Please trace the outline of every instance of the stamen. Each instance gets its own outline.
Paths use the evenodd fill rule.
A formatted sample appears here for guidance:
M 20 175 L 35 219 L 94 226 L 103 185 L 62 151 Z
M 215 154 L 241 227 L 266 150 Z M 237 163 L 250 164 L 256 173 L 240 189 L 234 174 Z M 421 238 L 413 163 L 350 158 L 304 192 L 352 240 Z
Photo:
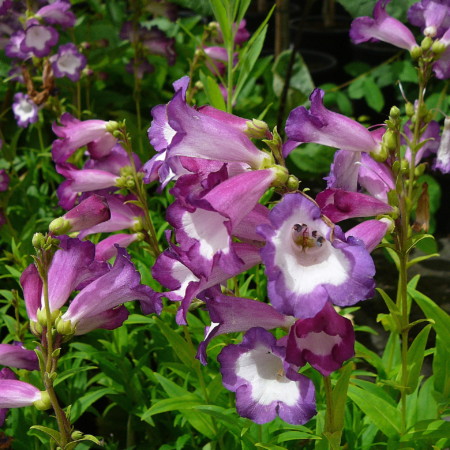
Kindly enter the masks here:
M 297 246 L 301 247 L 302 251 L 306 251 L 308 249 L 319 248 L 323 246 L 325 239 L 317 230 L 313 230 L 310 234 L 307 224 L 298 224 L 298 223 L 292 226 L 292 238 L 294 242 Z

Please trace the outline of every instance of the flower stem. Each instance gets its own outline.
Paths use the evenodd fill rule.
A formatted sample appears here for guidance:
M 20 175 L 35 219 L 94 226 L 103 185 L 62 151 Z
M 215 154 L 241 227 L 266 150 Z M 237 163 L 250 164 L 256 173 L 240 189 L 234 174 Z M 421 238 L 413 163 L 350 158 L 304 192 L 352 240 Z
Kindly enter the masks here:
M 325 392 L 326 400 L 326 408 L 325 425 L 324 434 L 327 438 L 330 450 L 339 450 L 342 432 L 342 429 L 337 429 L 337 427 L 334 415 L 335 411 L 335 407 L 333 399 L 333 395 L 331 382 L 331 378 L 328 376 L 323 376 Z

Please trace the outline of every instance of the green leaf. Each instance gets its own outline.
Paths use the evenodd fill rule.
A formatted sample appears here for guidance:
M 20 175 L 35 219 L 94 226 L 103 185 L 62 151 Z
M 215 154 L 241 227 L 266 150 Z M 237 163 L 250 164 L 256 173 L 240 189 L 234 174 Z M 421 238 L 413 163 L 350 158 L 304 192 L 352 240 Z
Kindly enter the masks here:
M 153 415 L 176 410 L 191 409 L 196 406 L 202 404 L 202 400 L 197 396 L 193 394 L 187 394 L 187 395 L 171 398 L 166 399 L 158 400 L 141 416 L 141 420 L 146 420 Z
M 428 297 L 416 290 L 408 287 L 408 292 L 422 310 L 427 318 L 432 319 L 435 323 L 433 325 L 436 331 L 437 335 L 441 337 L 445 342 L 450 342 L 450 316 Z
M 328 172 L 336 150 L 329 147 L 325 147 L 319 144 L 313 143 L 306 143 L 299 147 L 289 155 L 289 161 L 293 163 L 300 170 L 314 174 L 324 174 Z
M 364 345 L 357 341 L 355 343 L 355 357 L 363 359 L 373 366 L 377 371 L 377 373 L 381 376 L 385 375 L 384 367 L 382 359 L 374 352 L 365 347 Z
M 340 433 L 344 426 L 345 408 L 347 397 L 347 392 L 351 373 L 353 368 L 351 364 L 346 364 L 339 372 L 340 376 L 333 390 L 332 394 L 334 414 L 334 431 L 339 431 Z
M 384 98 L 380 88 L 378 86 L 373 78 L 368 75 L 364 80 L 364 97 L 369 107 L 373 108 L 377 112 L 381 112 L 384 106 Z
M 99 368 L 96 366 L 85 366 L 83 367 L 78 367 L 71 369 L 65 371 L 61 373 L 60 372 L 52 385 L 56 386 L 63 381 L 79 373 Z
M 314 434 L 302 431 L 288 431 L 280 434 L 277 439 L 277 443 L 282 443 L 288 441 L 297 440 L 299 441 L 304 439 L 308 440 L 312 439 L 313 440 L 317 440 L 322 439 L 321 437 Z
M 413 442 L 417 440 L 428 440 L 433 441 L 434 444 L 437 440 L 442 438 L 449 439 L 450 433 L 450 422 L 443 420 L 426 420 L 417 423 L 407 431 L 405 435 L 400 438 L 401 442 Z
M 219 110 L 226 111 L 226 105 L 223 96 L 217 83 L 211 76 L 206 76 L 200 71 L 200 80 L 202 81 L 208 101 L 212 106 Z
M 72 422 L 74 422 L 94 403 L 102 397 L 108 394 L 114 394 L 118 393 L 113 389 L 109 388 L 101 388 L 96 390 L 89 392 L 75 401 L 72 406 L 71 411 L 70 417 Z
M 35 425 L 30 427 L 31 429 L 35 429 L 44 433 L 52 438 L 58 445 L 62 445 L 60 443 L 61 435 L 59 431 L 46 427 L 38 425 Z
M 215 19 L 219 23 L 222 33 L 225 48 L 227 48 L 231 40 L 231 28 L 232 24 L 228 16 L 226 8 L 222 0 L 210 0 L 210 5 L 212 9 Z
M 348 395 L 352 400 L 375 425 L 388 437 L 394 437 L 399 435 L 401 430 L 400 417 L 397 409 L 381 398 L 373 394 L 354 385 L 350 385 L 348 389 Z
M 191 346 L 178 334 L 167 325 L 160 319 L 155 317 L 153 320 L 157 325 L 168 341 L 171 348 L 182 362 L 188 367 L 193 368 L 195 364 L 199 362 L 195 358 L 195 349 Z
M 436 337 L 435 353 L 433 361 L 434 387 L 436 391 L 442 394 L 444 398 L 448 398 L 450 394 L 450 350 L 448 346 L 449 342 L 445 340 L 439 335 Z

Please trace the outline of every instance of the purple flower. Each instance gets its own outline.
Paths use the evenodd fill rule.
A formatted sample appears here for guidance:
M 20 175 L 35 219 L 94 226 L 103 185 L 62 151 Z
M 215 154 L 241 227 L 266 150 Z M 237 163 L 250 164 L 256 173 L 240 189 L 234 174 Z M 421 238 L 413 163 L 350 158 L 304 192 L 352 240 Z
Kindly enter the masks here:
M 39 370 L 39 365 L 38 360 L 36 354 L 33 350 L 28 350 L 23 347 L 21 343 L 14 344 L 0 344 L 0 364 L 3 365 L 20 369 L 33 370 Z
M 443 173 L 450 173 L 450 117 L 446 117 L 444 123 L 444 127 L 441 138 L 440 144 L 438 149 L 435 163 L 434 168 L 439 170 Z
M 311 318 L 297 320 L 295 324 L 291 327 L 288 339 L 286 355 L 286 361 L 300 367 L 308 363 L 323 375 L 328 376 L 334 371 L 340 368 L 345 361 L 354 356 L 354 349 L 355 335 L 351 321 L 338 314 L 334 309 L 331 303 L 327 302 L 324 307 L 318 314 Z
M 5 54 L 10 58 L 16 58 L 24 61 L 32 57 L 34 55 L 29 51 L 24 51 L 20 48 L 25 38 L 25 32 L 21 29 L 16 31 L 11 35 L 9 40 L 5 47 Z
M 328 301 L 340 306 L 349 306 L 372 296 L 374 292 L 374 282 L 373 277 L 375 273 L 374 263 L 361 241 L 351 237 L 346 238 L 338 226 L 333 226 L 323 220 L 319 207 L 311 200 L 300 194 L 287 194 L 269 213 L 270 225 L 260 225 L 259 232 L 266 240 L 266 245 L 261 251 L 261 256 L 266 268 L 269 298 L 274 306 L 279 312 L 299 318 L 309 318 L 317 314 Z
M 54 141 L 52 147 L 52 154 L 53 160 L 57 163 L 65 162 L 77 149 L 87 145 L 90 153 L 93 157 L 98 158 L 105 156 L 110 153 L 113 148 L 117 143 L 117 139 L 107 130 L 109 122 L 101 120 L 91 120 L 81 121 L 75 118 L 68 113 L 64 113 L 60 119 L 62 126 L 58 126 L 55 122 L 52 126 L 53 131 L 60 139 Z
M 434 38 L 439 38 L 450 28 L 450 3 L 446 0 L 422 0 L 412 5 L 408 11 L 408 19 L 410 23 L 421 28 L 424 35 Z
M 164 32 L 155 26 L 153 26 L 150 30 L 146 30 L 143 34 L 140 39 L 141 43 L 150 53 L 162 56 L 166 58 L 169 65 L 173 65 L 176 59 L 176 55 L 174 47 L 175 43 L 175 38 L 168 38 Z
M 85 333 L 99 327 L 110 329 L 120 326 L 126 317 L 126 310 L 119 306 L 128 301 L 139 300 L 145 313 L 160 312 L 161 308 L 159 299 L 155 298 L 150 288 L 140 283 L 140 276 L 133 265 L 124 249 L 118 249 L 118 255 L 113 266 L 95 260 L 95 245 L 88 241 L 83 241 L 62 236 L 60 240 L 60 249 L 55 252 L 48 273 L 49 302 L 51 311 L 55 311 L 61 308 L 67 301 L 74 290 L 79 291 L 57 324 L 57 330 L 66 330 L 69 321 L 70 331 L 79 334 Z M 35 266 L 31 264 L 22 275 L 21 279 L 28 316 L 31 320 L 36 321 L 38 309 L 44 310 L 42 295 L 42 282 Z
M 401 22 L 387 14 L 385 7 L 390 0 L 378 0 L 374 8 L 373 13 L 374 18 L 366 17 L 359 17 L 352 21 L 350 32 L 350 37 L 353 42 L 357 44 L 368 41 L 381 41 L 389 43 L 397 47 L 411 51 L 417 44 L 412 32 Z
M 72 232 L 84 230 L 106 221 L 110 219 L 111 215 L 108 204 L 104 197 L 94 194 L 93 194 L 61 217 L 56 219 L 49 224 L 49 229 L 54 235 L 63 234 L 67 234 Z
M 119 233 L 120 234 L 115 234 L 108 237 L 99 242 L 96 246 L 95 259 L 98 261 L 107 261 L 113 257 L 117 255 L 117 247 L 126 248 L 132 243 L 139 240 L 139 234 L 135 233 L 131 234 Z
M 12 6 L 12 0 L 1 0 L 0 3 L 0 15 L 5 15 Z
M 68 77 L 71 81 L 75 82 L 79 80 L 82 71 L 86 65 L 87 62 L 85 56 L 79 52 L 76 46 L 72 42 L 59 47 L 58 53 L 50 58 L 54 75 L 57 78 Z
M 62 0 L 58 0 L 39 9 L 36 13 L 36 17 L 43 19 L 47 23 L 53 25 L 59 25 L 63 28 L 67 28 L 75 26 L 76 16 L 69 10 L 71 6 L 70 2 Z
M 41 399 L 41 391 L 32 385 L 31 384 L 14 379 L 0 379 L 0 408 L 10 408 L 30 406 L 35 402 Z
M 218 290 L 210 289 L 204 296 L 207 309 L 211 319 L 211 325 L 205 328 L 205 333 L 204 340 L 200 343 L 196 357 L 200 360 L 202 364 L 206 365 L 206 349 L 211 339 L 216 336 L 228 333 L 241 332 L 245 332 L 254 327 L 259 327 L 269 330 L 276 328 L 288 328 L 295 322 L 295 318 L 291 316 L 286 316 L 278 312 L 271 306 L 262 302 L 245 298 L 233 297 L 224 295 Z
M 375 140 L 370 131 L 357 122 L 343 115 L 331 111 L 325 108 L 323 104 L 324 91 L 320 89 L 315 89 L 310 97 L 311 105 L 309 112 L 305 107 L 298 107 L 291 111 L 286 123 L 286 132 L 288 139 L 298 143 L 313 142 L 320 144 L 350 151 L 376 153 L 380 151 L 380 143 Z M 285 146 L 288 152 L 296 147 L 289 146 Z
M 1 169 L 0 172 L 0 192 L 5 191 L 8 189 L 10 178 L 7 172 L 3 169 Z
M 38 107 L 27 94 L 19 92 L 14 95 L 14 101 L 12 107 L 14 115 L 18 125 L 23 128 L 27 127 L 30 124 L 37 122 L 38 118 Z
M 445 45 L 445 50 L 440 56 L 440 57 L 437 61 L 433 63 L 433 70 L 435 74 L 438 79 L 446 79 L 450 78 L 450 29 L 448 29 L 440 40 L 441 43 Z
M 0 370 L 0 380 L 13 380 L 17 379 L 16 375 L 11 370 L 7 368 L 4 368 Z M 9 408 L 0 408 L 0 428 L 4 424 Z
M 50 52 L 52 47 L 58 43 L 59 36 L 56 30 L 49 26 L 44 26 L 33 22 L 33 23 L 26 28 L 24 37 L 20 45 L 20 50 L 25 53 L 30 52 L 35 56 L 41 58 L 47 56 Z
M 208 47 L 204 47 L 203 50 L 207 57 L 206 61 L 206 65 L 211 72 L 216 75 L 218 74 L 222 76 L 225 74 L 226 66 L 228 59 L 228 55 L 227 50 L 223 47 L 213 46 Z M 235 53 L 233 59 L 233 65 L 237 65 L 238 57 L 237 53 Z
M 223 349 L 218 358 L 221 368 L 223 383 L 227 389 L 236 393 L 236 407 L 238 414 L 260 424 L 266 423 L 274 419 L 278 416 L 288 423 L 297 425 L 306 423 L 316 414 L 314 385 L 309 379 L 297 373 L 294 369 L 284 362 L 285 348 L 278 345 L 273 335 L 261 328 L 252 328 L 245 335 L 241 344 L 228 346 Z
M 372 252 L 381 241 L 388 231 L 393 228 L 393 221 L 388 218 L 382 218 L 379 220 L 373 219 L 365 221 L 355 226 L 345 233 L 346 238 L 352 237 L 363 242 L 368 252 Z

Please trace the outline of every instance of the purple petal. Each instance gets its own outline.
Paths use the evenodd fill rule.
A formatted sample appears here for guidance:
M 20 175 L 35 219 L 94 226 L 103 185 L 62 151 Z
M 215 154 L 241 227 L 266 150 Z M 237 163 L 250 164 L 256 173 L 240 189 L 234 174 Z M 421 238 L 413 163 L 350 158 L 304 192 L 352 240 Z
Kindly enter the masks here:
M 28 350 L 20 345 L 4 344 L 0 344 L 0 364 L 6 366 L 29 370 L 39 370 L 39 365 L 38 360 L 36 354 L 33 350 Z

